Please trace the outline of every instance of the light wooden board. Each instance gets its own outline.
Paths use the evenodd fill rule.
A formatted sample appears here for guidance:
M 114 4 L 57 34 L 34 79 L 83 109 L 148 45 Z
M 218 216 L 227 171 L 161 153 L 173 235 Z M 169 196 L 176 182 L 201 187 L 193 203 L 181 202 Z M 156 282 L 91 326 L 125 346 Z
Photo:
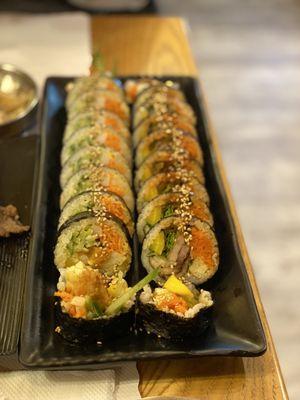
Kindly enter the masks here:
M 100 50 L 103 55 L 105 64 L 108 69 L 116 70 L 118 74 L 126 75 L 143 74 L 196 75 L 197 71 L 186 36 L 183 32 L 184 26 L 182 20 L 174 18 L 140 17 L 94 17 L 92 20 L 92 45 L 94 50 Z
M 209 127 L 218 163 L 226 190 L 237 231 L 239 242 L 252 286 L 254 294 L 267 337 L 268 349 L 264 355 L 256 358 L 241 358 L 229 357 L 203 358 L 179 360 L 138 362 L 140 382 L 139 389 L 143 397 L 156 395 L 194 397 L 206 400 L 233 399 L 287 399 L 287 395 L 265 314 L 261 302 L 250 261 L 247 252 L 225 174 L 215 135 L 210 122 Z M 118 74 L 123 75 L 137 74 L 144 75 L 197 75 L 195 64 L 187 40 L 184 24 L 180 18 L 139 17 L 119 16 L 103 17 L 98 16 L 92 18 L 92 41 L 93 49 L 99 49 L 103 55 L 108 69 L 116 67 Z

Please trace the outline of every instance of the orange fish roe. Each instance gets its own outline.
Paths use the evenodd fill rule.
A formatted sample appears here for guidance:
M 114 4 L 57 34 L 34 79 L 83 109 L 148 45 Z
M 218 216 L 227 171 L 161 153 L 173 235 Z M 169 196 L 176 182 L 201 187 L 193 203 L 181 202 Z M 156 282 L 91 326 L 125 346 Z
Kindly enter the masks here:
M 214 263 L 213 257 L 215 253 L 214 243 L 210 235 L 206 232 L 202 230 L 198 230 L 194 227 L 192 227 L 191 234 L 192 235 L 191 242 L 191 250 L 192 258 L 196 258 L 198 257 L 203 260 L 206 265 L 213 267 Z

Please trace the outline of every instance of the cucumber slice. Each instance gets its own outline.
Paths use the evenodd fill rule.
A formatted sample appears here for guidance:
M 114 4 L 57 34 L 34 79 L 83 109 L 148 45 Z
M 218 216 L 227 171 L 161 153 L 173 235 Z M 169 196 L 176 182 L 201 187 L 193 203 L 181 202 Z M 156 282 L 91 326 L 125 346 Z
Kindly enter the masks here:
M 128 300 L 139 291 L 146 285 L 156 278 L 158 274 L 158 270 L 156 269 L 152 271 L 141 280 L 135 285 L 131 288 L 130 288 L 121 296 L 113 301 L 107 308 L 105 312 L 106 315 L 112 315 L 117 314 Z

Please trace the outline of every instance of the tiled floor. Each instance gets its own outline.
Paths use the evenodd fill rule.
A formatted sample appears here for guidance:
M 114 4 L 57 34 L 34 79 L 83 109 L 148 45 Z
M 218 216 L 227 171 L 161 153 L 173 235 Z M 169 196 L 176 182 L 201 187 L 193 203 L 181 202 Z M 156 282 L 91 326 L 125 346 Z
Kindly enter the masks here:
M 291 400 L 300 399 L 300 308 L 299 304 L 300 270 L 300 0 L 252 0 L 248 1 L 234 0 L 162 0 L 158 2 L 161 14 L 186 16 L 190 26 L 190 39 L 210 108 L 212 120 L 216 129 L 228 176 L 266 311 Z

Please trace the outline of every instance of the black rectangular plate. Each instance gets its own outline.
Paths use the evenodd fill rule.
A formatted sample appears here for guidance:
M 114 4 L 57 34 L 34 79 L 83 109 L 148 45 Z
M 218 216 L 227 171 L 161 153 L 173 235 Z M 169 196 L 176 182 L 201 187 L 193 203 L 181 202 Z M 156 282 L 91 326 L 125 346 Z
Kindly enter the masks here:
M 163 80 L 170 79 L 179 83 L 197 114 L 199 138 L 204 153 L 207 188 L 211 198 L 211 207 L 215 220 L 215 227 L 220 249 L 220 266 L 216 276 L 203 287 L 212 291 L 215 303 L 212 315 L 212 326 L 203 337 L 181 344 L 161 340 L 143 333 L 122 337 L 100 347 L 95 345 L 77 346 L 68 343 L 55 333 L 55 319 L 53 307 L 53 295 L 58 277 L 53 261 L 53 249 L 55 244 L 56 230 L 59 213 L 59 182 L 60 166 L 59 162 L 63 132 L 66 121 L 66 115 L 64 107 L 65 95 L 65 86 L 72 78 L 49 78 L 46 83 L 41 114 L 41 147 L 40 170 L 37 192 L 36 209 L 30 255 L 25 304 L 21 339 L 20 362 L 27 367 L 45 369 L 92 368 L 102 368 L 117 362 L 146 359 L 189 357 L 210 355 L 255 356 L 262 354 L 266 349 L 266 341 L 237 239 L 234 225 L 221 179 L 216 163 L 213 149 L 203 113 L 201 96 L 196 79 L 185 77 L 164 77 Z M 138 259 L 138 250 L 135 242 L 135 258 L 129 280 L 134 281 L 144 273 Z

